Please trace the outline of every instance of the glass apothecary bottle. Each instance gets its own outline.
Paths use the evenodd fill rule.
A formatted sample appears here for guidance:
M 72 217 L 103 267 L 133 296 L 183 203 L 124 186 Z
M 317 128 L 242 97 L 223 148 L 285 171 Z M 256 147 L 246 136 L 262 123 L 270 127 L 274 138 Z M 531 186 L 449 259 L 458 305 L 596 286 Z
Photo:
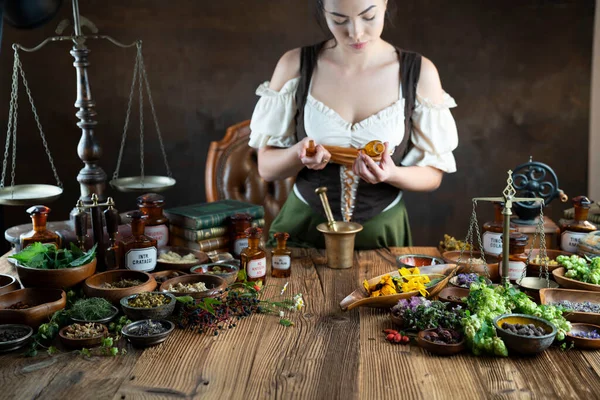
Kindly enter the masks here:
M 145 227 L 144 231 L 145 235 L 155 239 L 159 247 L 166 246 L 169 241 L 169 220 L 163 213 L 164 201 L 164 197 L 155 193 L 148 193 L 137 198 L 138 210 L 148 217 L 144 220 Z
M 483 231 L 482 240 L 485 253 L 497 256 L 502 254 L 502 237 L 504 216 L 502 212 L 504 208 L 504 202 L 494 202 L 494 220 L 484 223 L 482 230 Z M 512 231 L 516 230 L 516 227 L 511 221 L 510 226 L 510 230 Z
M 290 277 L 291 273 L 291 250 L 287 249 L 286 244 L 290 234 L 283 232 L 278 232 L 273 235 L 277 242 L 277 247 L 271 251 L 271 276 L 279 278 Z
M 231 253 L 234 257 L 239 259 L 241 254 L 242 250 L 248 247 L 248 237 L 246 233 L 246 230 L 251 227 L 252 219 L 251 215 L 246 213 L 236 213 L 230 217 L 230 249 Z
M 511 282 L 515 282 L 521 279 L 527 266 L 527 257 L 525 250 L 528 240 L 528 236 L 522 233 L 516 232 L 511 232 L 509 238 L 509 249 L 508 272 L 508 277 Z M 503 277 L 503 265 L 505 261 L 503 258 L 499 263 L 499 272 L 501 277 Z
M 124 239 L 122 243 L 123 261 L 121 265 L 127 269 L 147 272 L 155 269 L 157 261 L 157 241 L 154 239 L 144 234 L 144 220 L 145 216 L 139 211 L 135 211 L 126 215 L 131 218 L 131 231 L 132 235 Z
M 51 209 L 43 205 L 36 205 L 27 209 L 26 212 L 29 213 L 32 221 L 32 230 L 20 235 L 20 245 L 22 249 L 35 242 L 46 243 L 52 243 L 56 244 L 57 248 L 61 247 L 61 237 L 56 233 L 47 229 L 47 217 Z
M 245 271 L 247 280 L 255 282 L 260 282 L 264 285 L 265 283 L 267 266 L 266 263 L 266 253 L 264 249 L 260 247 L 259 243 L 262 236 L 262 229 L 257 227 L 250 227 L 252 228 L 247 228 L 245 232 L 248 239 L 248 247 L 242 250 L 240 256 L 240 268 Z
M 582 238 L 586 236 L 589 233 L 598 230 L 597 226 L 591 222 L 587 221 L 588 213 L 592 203 L 586 196 L 579 196 L 572 199 L 574 210 L 574 220 L 559 220 L 560 236 L 560 248 L 564 251 L 575 253 L 577 252 L 577 247 Z

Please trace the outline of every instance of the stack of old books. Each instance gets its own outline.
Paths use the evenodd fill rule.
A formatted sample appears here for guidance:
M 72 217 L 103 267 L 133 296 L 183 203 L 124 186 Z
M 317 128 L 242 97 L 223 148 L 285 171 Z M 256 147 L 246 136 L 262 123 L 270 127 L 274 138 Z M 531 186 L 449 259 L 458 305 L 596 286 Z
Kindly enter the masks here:
M 164 210 L 165 216 L 169 219 L 170 227 L 170 245 L 179 246 L 206 252 L 215 250 L 224 252 L 229 251 L 229 218 L 235 214 L 242 213 L 247 213 L 253 218 L 252 225 L 260 227 L 264 226 L 264 207 L 235 200 L 222 200 L 210 203 L 203 203 L 177 207 Z

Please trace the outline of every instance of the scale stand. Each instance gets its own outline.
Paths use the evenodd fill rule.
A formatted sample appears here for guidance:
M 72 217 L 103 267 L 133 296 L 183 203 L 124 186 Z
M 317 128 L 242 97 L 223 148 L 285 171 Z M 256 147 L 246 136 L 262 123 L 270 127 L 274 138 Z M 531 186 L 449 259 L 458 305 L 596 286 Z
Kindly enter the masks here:
M 499 202 L 504 202 L 504 206 L 502 214 L 504 215 L 503 224 L 502 268 L 502 278 L 501 283 L 505 286 L 510 285 L 509 278 L 509 247 L 510 225 L 510 217 L 512 213 L 511 209 L 514 202 L 541 202 L 540 213 L 540 222 L 543 218 L 543 211 L 544 199 L 536 197 L 515 197 L 516 191 L 513 185 L 512 171 L 509 169 L 508 174 L 507 185 L 503 192 L 503 197 L 480 197 L 472 199 L 474 206 L 473 213 L 475 216 L 475 206 L 478 201 Z M 546 274 L 546 280 L 548 280 L 547 263 L 545 247 L 545 238 L 544 243 L 541 247 L 542 251 L 541 257 L 545 266 Z M 542 225 L 541 234 L 543 239 L 544 232 Z M 481 253 L 483 256 L 483 248 L 481 248 Z M 532 255 L 530 250 L 528 258 Z M 522 278 L 525 276 L 525 269 Z M 539 270 L 541 275 L 542 268 Z

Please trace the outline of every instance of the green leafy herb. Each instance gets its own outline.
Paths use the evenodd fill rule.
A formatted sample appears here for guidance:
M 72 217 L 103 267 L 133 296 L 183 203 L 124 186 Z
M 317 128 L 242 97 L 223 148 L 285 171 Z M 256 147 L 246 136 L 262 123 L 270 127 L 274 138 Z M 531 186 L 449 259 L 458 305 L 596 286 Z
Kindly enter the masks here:
M 77 319 L 88 321 L 93 321 L 108 317 L 113 313 L 113 309 L 111 303 L 102 298 L 90 298 L 76 301 L 70 311 L 70 316 Z
M 96 245 L 86 252 L 84 252 L 76 246 L 72 244 L 70 249 L 59 249 L 53 244 L 44 244 L 35 242 L 9 258 L 14 259 L 24 266 L 32 268 L 45 269 L 58 269 L 78 267 L 86 264 L 92 261 L 95 256 Z
M 288 319 L 286 318 L 281 318 L 279 321 L 280 324 L 286 327 L 289 327 L 294 325 L 294 323 Z

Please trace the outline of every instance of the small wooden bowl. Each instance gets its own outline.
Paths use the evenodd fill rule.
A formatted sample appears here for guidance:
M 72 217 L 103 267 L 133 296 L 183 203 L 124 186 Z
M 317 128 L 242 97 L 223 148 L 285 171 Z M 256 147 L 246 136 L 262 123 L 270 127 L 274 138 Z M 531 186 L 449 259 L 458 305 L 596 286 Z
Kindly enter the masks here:
M 585 291 L 581 290 L 561 289 L 540 289 L 540 300 L 541 304 L 548 305 L 561 301 L 580 302 L 578 303 L 588 302 L 600 304 L 600 292 Z M 596 313 L 576 311 L 564 311 L 563 316 L 569 321 L 573 323 L 585 323 L 589 324 L 600 325 L 600 313 Z
M 0 322 L 7 324 L 23 324 L 36 328 L 43 323 L 48 322 L 53 313 L 66 307 L 66 295 L 64 291 L 60 289 L 26 288 L 13 291 L 0 296 Z M 18 302 L 32 305 L 32 307 L 21 310 L 5 309 Z
M 83 287 L 84 292 L 87 297 L 101 297 L 118 306 L 121 298 L 134 294 L 144 292 L 153 291 L 157 285 L 155 280 L 150 274 L 141 271 L 127 270 L 113 270 L 94 275 L 85 280 Z M 142 284 L 136 286 L 125 288 L 108 288 L 104 287 L 104 283 L 113 283 L 122 279 L 139 280 Z
M 555 281 L 562 287 L 569 289 L 581 290 L 592 291 L 600 292 L 600 285 L 596 285 L 594 284 L 581 282 L 577 280 L 565 277 L 566 269 L 567 268 L 561 267 L 552 271 Z
M 467 273 L 472 272 L 485 277 L 485 264 L 474 264 L 470 266 L 467 262 L 471 255 L 471 251 L 464 251 L 460 263 L 458 263 L 461 251 L 447 251 L 442 254 L 442 258 L 448 263 L 458 264 L 460 268 L 457 273 Z M 499 265 L 500 258 L 489 254 L 484 254 L 487 265 L 489 275 L 488 278 L 493 282 L 500 282 Z M 472 251 L 473 258 L 482 258 L 482 251 Z
M 189 272 L 190 268 L 197 265 L 205 263 L 210 262 L 210 258 L 203 252 L 183 247 L 173 246 L 163 246 L 158 248 L 157 269 L 160 270 L 178 270 L 185 271 Z M 189 254 L 194 254 L 196 261 L 184 263 L 176 263 L 164 261 L 160 259 L 160 256 L 169 252 L 170 251 L 176 253 L 182 257 Z
M 410 269 L 415 267 L 420 268 L 425 266 L 438 265 L 445 264 L 441 258 L 428 255 L 418 254 L 405 254 L 396 256 L 396 262 L 399 269 L 404 267 Z
M 465 351 L 466 348 L 465 339 L 464 337 L 459 343 L 453 344 L 440 344 L 429 341 L 424 338 L 427 333 L 437 329 L 428 329 L 419 332 L 417 336 L 417 342 L 419 346 L 428 351 L 434 354 L 441 356 L 451 356 L 459 353 Z
M 440 301 L 450 303 L 453 307 L 458 305 L 462 306 L 466 306 L 466 302 L 459 300 L 451 299 L 451 297 L 455 297 L 462 298 L 468 297 L 469 293 L 469 289 L 453 286 L 450 286 L 445 288 L 439 293 L 438 297 Z
M 161 284 L 160 291 L 172 293 L 175 296 L 190 296 L 196 300 L 208 297 L 214 297 L 219 295 L 227 286 L 227 282 L 221 277 L 215 275 L 194 274 L 190 275 L 186 275 L 170 279 Z M 176 285 L 177 283 L 188 284 L 198 283 L 199 282 L 204 282 L 208 290 L 201 292 L 192 293 L 176 292 L 169 292 L 167 288 L 171 285 Z
M 10 275 L 0 274 L 0 295 L 3 294 L 8 293 L 12 291 L 20 289 L 20 285 L 16 278 Z
M 211 263 L 198 265 L 191 268 L 190 272 L 193 273 L 198 274 L 215 275 L 221 277 L 226 281 L 228 285 L 233 284 L 237 279 L 239 269 L 236 265 L 223 262 L 217 263 Z M 208 273 L 215 269 L 217 266 L 221 271 L 217 273 Z
M 68 347 L 73 348 L 85 348 L 98 346 L 102 343 L 102 339 L 108 335 L 108 330 L 106 326 L 102 324 L 97 324 L 102 327 L 102 333 L 97 336 L 95 336 L 88 338 L 71 338 L 67 337 L 64 333 L 69 326 L 63 327 L 59 332 L 59 336 L 63 344 Z
M 585 332 L 590 332 L 595 331 L 600 335 L 600 326 L 591 324 L 581 323 L 573 323 L 572 326 L 571 331 L 566 334 L 566 338 L 568 342 L 572 342 L 576 348 L 581 349 L 591 349 L 595 350 L 600 349 L 600 339 L 594 339 L 578 337 L 573 335 L 574 333 Z
M 542 263 L 535 263 L 531 261 L 537 256 L 540 255 L 541 249 L 534 249 L 532 250 L 526 250 L 526 254 L 531 253 L 530 261 L 527 266 L 527 276 L 537 277 L 541 268 L 543 268 Z M 569 256 L 573 255 L 573 253 L 552 249 L 547 249 L 546 252 L 547 257 L 551 260 L 555 260 L 560 255 Z M 558 265 L 548 265 L 548 269 L 549 273 L 556 269 L 562 267 L 559 263 Z
M 538 317 L 522 314 L 506 314 L 495 318 L 493 324 L 496 329 L 497 334 L 504 342 L 508 350 L 521 354 L 528 355 L 536 354 L 545 350 L 551 345 L 554 340 L 557 333 L 556 327 L 544 319 Z M 516 334 L 504 329 L 500 326 L 505 322 L 513 324 L 519 323 L 524 325 L 531 324 L 543 327 L 546 332 L 551 332 L 541 336 L 525 336 Z
M 188 273 L 184 271 L 174 270 L 164 270 L 156 272 L 151 272 L 150 275 L 154 277 L 157 283 L 157 286 L 160 286 L 164 281 L 180 276 L 187 275 Z
M 62 289 L 74 286 L 82 282 L 95 273 L 97 261 L 95 257 L 90 263 L 77 267 L 72 268 L 52 269 L 47 270 L 27 267 L 19 263 L 16 263 L 16 269 L 20 280 L 24 287 L 32 287 L 55 288 Z

